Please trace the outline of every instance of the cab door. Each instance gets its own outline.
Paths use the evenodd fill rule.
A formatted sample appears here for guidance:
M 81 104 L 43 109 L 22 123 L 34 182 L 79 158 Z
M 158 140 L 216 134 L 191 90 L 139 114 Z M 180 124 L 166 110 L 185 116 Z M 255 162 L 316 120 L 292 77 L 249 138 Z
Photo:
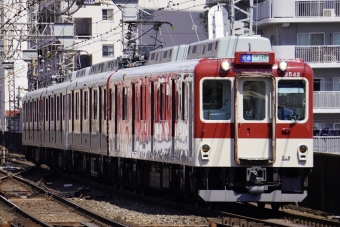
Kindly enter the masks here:
M 241 75 L 236 78 L 235 85 L 235 160 L 237 164 L 247 163 L 256 161 L 259 164 L 269 164 L 275 162 L 275 120 L 273 110 L 274 110 L 275 92 L 275 81 L 273 76 L 269 75 L 260 75 Z

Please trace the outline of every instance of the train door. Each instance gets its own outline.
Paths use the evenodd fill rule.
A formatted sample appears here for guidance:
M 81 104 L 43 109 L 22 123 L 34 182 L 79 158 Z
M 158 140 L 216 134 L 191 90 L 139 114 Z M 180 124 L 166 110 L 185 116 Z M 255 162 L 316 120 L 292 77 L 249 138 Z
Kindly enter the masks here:
M 235 154 L 235 161 L 239 164 L 243 161 L 262 161 L 266 163 L 271 162 L 275 159 L 275 147 L 273 141 L 275 141 L 275 131 L 273 129 L 275 118 L 273 120 L 273 108 L 275 97 L 275 91 L 273 90 L 275 87 L 274 80 L 270 75 L 266 76 L 254 76 L 242 75 L 237 77 L 235 83 Z

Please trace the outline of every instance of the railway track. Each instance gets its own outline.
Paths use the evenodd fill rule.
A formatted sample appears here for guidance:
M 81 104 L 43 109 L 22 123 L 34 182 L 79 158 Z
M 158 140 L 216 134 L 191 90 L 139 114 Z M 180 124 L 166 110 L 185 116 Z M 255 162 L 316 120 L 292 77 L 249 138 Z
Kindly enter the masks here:
M 64 177 L 70 178 L 74 180 L 81 181 L 85 184 L 101 188 L 104 190 L 129 196 L 142 201 L 155 203 L 172 207 L 176 209 L 180 209 L 194 213 L 222 218 L 211 219 L 211 226 L 257 226 L 275 226 L 279 227 L 284 226 L 309 226 L 340 227 L 340 222 L 329 220 L 328 219 L 306 214 L 298 214 L 287 211 L 276 211 L 269 209 L 260 209 L 260 208 L 245 204 L 235 204 L 227 210 L 237 210 L 239 214 L 223 211 L 223 207 L 218 207 L 221 209 L 213 210 L 207 208 L 203 208 L 192 205 L 189 205 L 182 202 L 166 200 L 146 195 L 138 194 L 128 191 L 123 190 L 80 178 L 74 176 L 58 173 Z M 245 214 L 242 210 L 248 210 Z M 276 219 L 285 220 L 281 222 Z M 269 220 L 263 220 L 265 219 L 271 219 Z
M 22 178 L 13 175 L 9 175 L 1 178 L 0 191 L 1 194 L 0 201 L 8 206 L 15 212 L 20 214 L 23 218 L 17 218 L 13 220 L 12 224 L 18 223 L 22 226 L 47 226 L 51 227 L 56 226 L 60 227 L 67 226 L 81 227 L 85 226 L 92 227 L 104 226 L 125 227 L 126 225 L 117 222 L 103 217 L 79 206 L 36 185 Z M 68 216 L 80 221 L 71 221 L 64 217 Z M 51 219 L 48 221 L 43 221 L 47 219 Z M 57 221 L 59 220 L 67 220 L 65 221 Z
M 129 196 L 133 199 L 160 204 L 183 210 L 215 217 L 221 217 L 219 218 L 211 219 L 210 226 L 255 226 L 253 227 L 262 226 L 301 226 L 307 226 L 340 227 L 340 222 L 312 215 L 292 212 L 286 210 L 276 211 L 269 209 L 261 209 L 254 206 L 243 204 L 235 204 L 228 210 L 237 210 L 238 215 L 221 207 L 217 210 L 208 209 L 186 204 L 182 202 L 165 200 L 161 198 L 157 198 L 145 195 L 134 193 L 130 191 L 126 191 L 91 181 L 86 180 L 75 176 L 58 173 L 63 177 L 82 182 L 86 185 L 89 185 L 103 189 L 103 190 Z M 62 198 L 62 192 L 60 196 L 56 195 L 49 191 L 41 187 L 38 189 L 59 201 L 66 201 L 65 204 L 70 203 L 74 208 L 86 214 L 91 211 L 85 209 L 80 206 Z M 144 226 L 137 223 L 129 222 L 115 218 L 116 222 L 121 222 L 125 226 Z M 23 182 L 34 185 L 23 179 L 19 178 L 17 179 Z M 247 210 L 247 212 L 239 212 L 243 210 Z M 284 220 L 286 221 L 278 221 L 278 219 Z M 182 225 L 186 227 L 190 225 Z

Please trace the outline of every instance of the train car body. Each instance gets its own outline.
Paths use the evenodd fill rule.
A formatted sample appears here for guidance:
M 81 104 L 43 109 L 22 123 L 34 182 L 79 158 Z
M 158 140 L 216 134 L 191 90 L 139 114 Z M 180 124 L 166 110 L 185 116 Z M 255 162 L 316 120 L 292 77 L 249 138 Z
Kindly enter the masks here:
M 185 191 L 208 202 L 301 202 L 307 195 L 308 174 L 313 165 L 313 116 L 312 112 L 313 82 L 313 71 L 303 60 L 297 59 L 286 61 L 276 59 L 265 39 L 257 37 L 245 48 L 236 48 L 231 52 L 223 46 L 226 57 L 179 60 L 127 69 L 112 70 L 91 74 L 95 69 L 87 70 L 88 76 L 76 77 L 69 81 L 28 93 L 23 99 L 23 143 L 26 149 L 27 158 L 39 163 L 45 163 L 54 168 L 70 169 L 79 174 L 104 178 L 117 185 L 143 191 L 148 188 Z M 221 39 L 205 44 L 201 42 L 194 45 L 206 45 L 206 47 L 196 47 L 196 51 L 203 51 L 228 44 Z M 234 47 L 242 43 L 232 38 Z M 264 51 L 256 44 L 257 39 L 260 45 L 265 44 Z M 251 50 L 251 46 L 256 46 L 255 51 Z M 189 52 L 195 49 L 190 45 Z

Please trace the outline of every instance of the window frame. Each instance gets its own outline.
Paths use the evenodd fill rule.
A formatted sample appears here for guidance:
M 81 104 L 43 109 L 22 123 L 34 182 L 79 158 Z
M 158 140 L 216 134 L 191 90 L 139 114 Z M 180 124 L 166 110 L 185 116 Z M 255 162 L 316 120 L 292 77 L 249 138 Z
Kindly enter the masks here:
M 325 33 L 323 32 L 310 32 L 308 33 L 297 33 L 297 43 L 296 41 L 297 46 L 321 46 L 325 45 Z M 311 42 L 311 35 L 315 35 L 317 34 L 323 34 L 323 44 L 319 45 L 312 45 Z M 303 45 L 299 44 L 299 35 L 301 35 L 302 34 L 307 34 L 308 36 L 308 37 L 307 43 L 309 44 Z
M 233 91 L 234 81 L 230 78 L 223 78 L 211 77 L 207 77 L 203 79 L 201 79 L 200 84 L 200 90 L 199 94 L 200 104 L 200 120 L 205 123 L 223 123 L 230 122 L 234 120 L 233 113 L 234 115 L 234 109 L 232 106 L 233 101 L 234 103 L 234 98 Z M 228 83 L 227 86 L 230 86 L 230 92 L 229 96 L 230 98 L 227 103 L 227 105 L 230 104 L 229 105 L 230 111 L 230 115 L 229 119 L 218 120 L 212 119 L 206 119 L 204 118 L 203 97 L 203 92 L 202 94 L 203 88 L 203 82 L 207 80 L 225 81 Z M 229 106 L 226 106 L 226 112 L 228 115 L 228 107 Z M 228 96 L 224 96 L 227 98 L 228 98 Z
M 102 45 L 102 57 L 114 57 L 114 45 L 112 44 L 104 44 L 106 45 Z M 110 55 L 109 48 L 110 47 L 112 47 L 112 55 Z M 106 53 L 108 54 L 105 54 L 104 49 L 105 48 L 107 48 Z

